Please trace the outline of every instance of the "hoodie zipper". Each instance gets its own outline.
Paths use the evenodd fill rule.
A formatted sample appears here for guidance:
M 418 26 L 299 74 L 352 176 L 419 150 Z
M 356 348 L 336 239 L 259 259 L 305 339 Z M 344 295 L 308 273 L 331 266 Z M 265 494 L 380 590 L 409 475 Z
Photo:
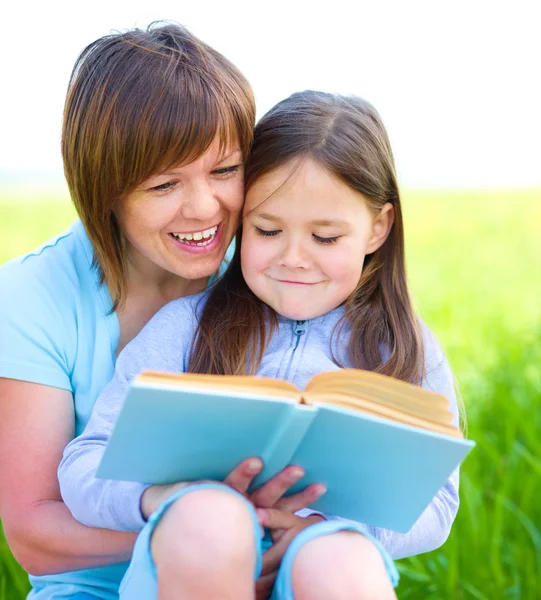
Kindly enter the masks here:
M 305 334 L 306 330 L 306 321 L 302 320 L 303 321 L 296 321 L 293 325 L 293 329 L 295 337 L 294 347 L 293 347 L 287 368 L 284 377 L 287 381 L 295 353 L 299 345 L 301 336 Z

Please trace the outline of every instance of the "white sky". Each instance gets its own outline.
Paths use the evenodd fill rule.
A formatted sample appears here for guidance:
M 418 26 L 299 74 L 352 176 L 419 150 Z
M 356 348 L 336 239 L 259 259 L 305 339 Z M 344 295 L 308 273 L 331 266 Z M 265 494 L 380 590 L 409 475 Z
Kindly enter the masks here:
M 59 148 L 61 117 L 65 91 L 74 60 L 85 45 L 112 30 L 146 26 L 151 20 L 168 19 L 180 22 L 235 63 L 251 81 L 256 94 L 259 117 L 276 102 L 295 91 L 308 88 L 361 95 L 376 106 L 388 127 L 403 187 L 541 187 L 541 1 L 413 0 L 386 0 L 268 1 L 143 0 L 48 1 L 18 2 L 1 11 L 0 58 L 0 181 L 20 179 L 37 181 L 63 179 Z

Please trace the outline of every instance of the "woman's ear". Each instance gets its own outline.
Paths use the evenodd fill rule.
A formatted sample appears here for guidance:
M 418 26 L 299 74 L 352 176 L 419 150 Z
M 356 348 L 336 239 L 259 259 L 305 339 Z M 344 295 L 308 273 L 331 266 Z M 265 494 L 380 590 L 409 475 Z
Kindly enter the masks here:
M 394 222 L 394 207 L 392 203 L 386 203 L 375 217 L 372 226 L 372 234 L 369 239 L 366 254 L 372 254 L 381 247 L 387 238 Z

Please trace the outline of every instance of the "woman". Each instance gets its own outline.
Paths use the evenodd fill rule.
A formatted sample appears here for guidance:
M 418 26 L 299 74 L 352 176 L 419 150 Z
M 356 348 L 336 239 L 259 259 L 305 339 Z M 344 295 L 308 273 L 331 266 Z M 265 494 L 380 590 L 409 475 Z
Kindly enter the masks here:
M 68 231 L 29 254 L 4 265 L 0 271 L 0 450 L 0 515 L 8 542 L 19 563 L 31 574 L 32 598 L 115 598 L 135 541 L 135 534 L 93 529 L 77 524 L 62 502 L 55 474 L 65 445 L 84 428 L 96 398 L 113 374 L 116 356 L 158 310 L 172 299 L 202 291 L 220 267 L 238 224 L 243 200 L 243 163 L 250 145 L 255 115 L 253 94 L 247 81 L 227 59 L 177 25 L 161 25 L 102 38 L 89 45 L 78 59 L 71 78 L 64 114 L 62 149 L 67 182 L 80 218 Z M 273 507 L 291 483 L 289 469 L 257 492 L 257 505 Z M 245 492 L 255 473 L 247 460 L 231 473 L 226 483 Z M 310 488 L 294 500 L 291 509 L 301 508 L 312 500 Z M 263 590 L 272 582 L 272 571 L 259 583 Z M 165 198 L 163 191 L 177 188 Z

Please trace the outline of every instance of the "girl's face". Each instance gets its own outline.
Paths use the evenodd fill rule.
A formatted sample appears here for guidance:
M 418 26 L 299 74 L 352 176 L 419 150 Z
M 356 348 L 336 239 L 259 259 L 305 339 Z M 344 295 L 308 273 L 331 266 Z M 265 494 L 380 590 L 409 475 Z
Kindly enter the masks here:
M 217 270 L 238 226 L 244 196 L 242 154 L 239 148 L 232 147 L 220 153 L 217 138 L 205 153 L 190 164 L 179 166 L 151 177 L 120 202 L 115 213 L 126 240 L 128 261 L 139 271 L 151 277 L 161 278 L 170 274 L 192 280 L 205 279 Z
M 363 195 L 351 188 L 344 182 L 312 159 L 307 159 L 296 171 L 290 162 L 255 181 L 247 193 L 244 212 L 241 258 L 243 276 L 253 293 L 280 314 L 291 319 L 304 320 L 323 315 L 343 303 L 356 288 L 362 272 L 365 256 L 372 253 L 383 244 L 391 228 L 393 220 L 393 207 L 388 202 L 377 215 L 370 209 Z

